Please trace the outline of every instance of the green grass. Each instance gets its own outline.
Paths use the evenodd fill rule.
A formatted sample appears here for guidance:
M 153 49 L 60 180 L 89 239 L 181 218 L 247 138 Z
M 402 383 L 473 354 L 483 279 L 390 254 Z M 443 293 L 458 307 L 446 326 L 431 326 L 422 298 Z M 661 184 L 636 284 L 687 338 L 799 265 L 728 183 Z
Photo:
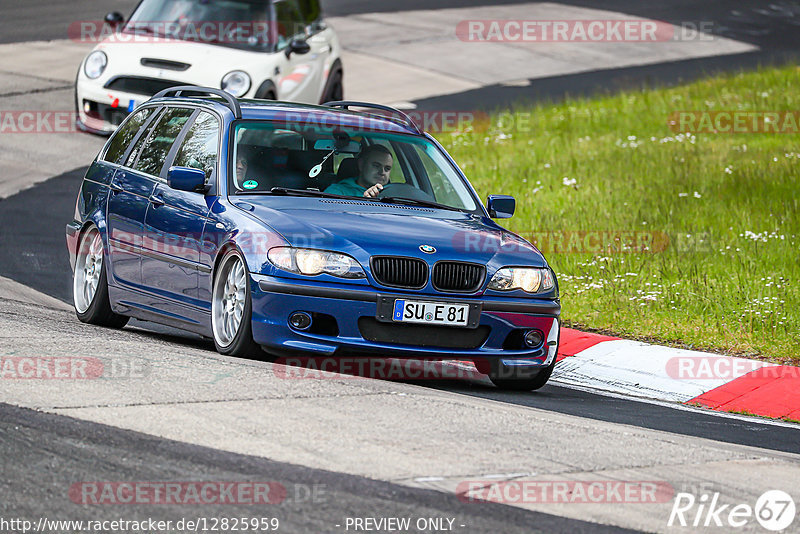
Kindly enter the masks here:
M 480 194 L 503 193 L 517 197 L 517 214 L 503 225 L 540 244 L 559 278 L 564 318 L 566 325 L 722 353 L 754 355 L 777 362 L 800 364 L 800 136 L 789 134 L 717 134 L 677 135 L 668 128 L 668 115 L 680 110 L 800 110 L 800 68 L 793 66 L 712 78 L 676 88 L 639 91 L 591 99 L 574 99 L 493 116 L 492 126 L 470 132 L 439 134 L 439 139 L 456 159 Z M 650 251 L 619 251 L 617 247 L 579 252 L 553 250 L 544 232 L 574 236 L 584 232 L 637 232 L 636 237 L 658 236 Z

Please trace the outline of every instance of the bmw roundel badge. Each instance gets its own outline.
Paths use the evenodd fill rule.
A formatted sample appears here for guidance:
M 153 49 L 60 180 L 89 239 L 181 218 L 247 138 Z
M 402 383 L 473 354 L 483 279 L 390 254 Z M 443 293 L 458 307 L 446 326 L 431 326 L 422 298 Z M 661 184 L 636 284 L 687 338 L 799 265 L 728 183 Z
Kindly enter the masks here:
M 419 248 L 421 251 L 427 254 L 431 254 L 436 252 L 436 248 L 432 246 L 428 245 L 420 245 Z

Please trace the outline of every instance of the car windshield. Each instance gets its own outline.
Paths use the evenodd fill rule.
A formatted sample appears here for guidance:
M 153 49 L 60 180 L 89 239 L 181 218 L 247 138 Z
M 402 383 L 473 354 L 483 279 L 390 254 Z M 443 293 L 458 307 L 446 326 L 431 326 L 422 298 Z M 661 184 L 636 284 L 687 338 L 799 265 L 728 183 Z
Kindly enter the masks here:
M 122 32 L 158 37 L 213 44 L 242 49 L 263 50 L 271 48 L 269 16 L 269 2 L 261 0 L 143 0 L 124 27 Z
M 478 209 L 473 194 L 453 165 L 436 145 L 423 137 L 374 131 L 342 126 L 304 124 L 300 122 L 282 123 L 262 121 L 248 121 L 235 124 L 233 135 L 235 142 L 229 177 L 229 191 L 233 194 L 296 194 L 306 196 L 319 193 L 364 199 L 364 192 L 378 183 L 383 188 L 374 200 L 388 202 L 425 205 L 472 212 Z

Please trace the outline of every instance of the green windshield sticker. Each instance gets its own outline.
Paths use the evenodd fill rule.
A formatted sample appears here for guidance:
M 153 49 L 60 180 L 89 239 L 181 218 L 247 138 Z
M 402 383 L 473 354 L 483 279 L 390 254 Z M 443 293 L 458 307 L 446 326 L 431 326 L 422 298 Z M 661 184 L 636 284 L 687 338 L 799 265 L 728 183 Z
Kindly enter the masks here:
M 248 180 L 243 183 L 243 187 L 247 189 L 253 189 L 257 187 L 258 187 L 258 182 L 257 182 L 253 180 Z

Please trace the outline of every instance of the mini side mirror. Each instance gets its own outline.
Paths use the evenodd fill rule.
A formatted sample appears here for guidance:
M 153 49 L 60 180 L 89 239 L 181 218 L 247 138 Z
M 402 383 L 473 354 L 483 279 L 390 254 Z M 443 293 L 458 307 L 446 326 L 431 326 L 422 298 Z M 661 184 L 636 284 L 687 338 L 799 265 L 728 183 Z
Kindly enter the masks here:
M 113 28 L 115 28 L 124 22 L 124 18 L 122 14 L 116 11 L 114 12 L 110 12 L 106 14 L 104 18 L 104 22 Z
M 189 167 L 173 166 L 168 170 L 167 181 L 170 188 L 177 190 L 192 192 L 205 192 L 205 173 L 203 170 Z
M 512 217 L 515 210 L 515 201 L 514 197 L 506 195 L 489 195 L 487 199 L 487 209 L 491 218 L 503 219 Z
M 293 53 L 302 54 L 300 55 L 310 52 L 311 48 L 305 39 L 295 38 L 290 43 L 287 47 L 285 52 L 287 59 Z

